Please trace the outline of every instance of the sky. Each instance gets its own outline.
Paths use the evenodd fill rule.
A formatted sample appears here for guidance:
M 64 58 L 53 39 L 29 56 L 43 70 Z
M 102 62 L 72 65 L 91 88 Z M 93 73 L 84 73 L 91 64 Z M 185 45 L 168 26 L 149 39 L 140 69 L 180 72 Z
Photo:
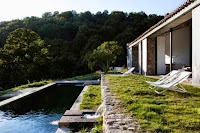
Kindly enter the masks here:
M 1 0 L 0 9 L 0 21 L 8 21 L 14 19 L 22 19 L 26 17 L 34 16 L 41 17 L 43 13 L 47 12 L 51 12 L 58 11 L 60 12 L 76 10 L 78 13 L 86 11 L 90 11 L 93 13 L 100 11 L 108 10 L 109 12 L 114 11 L 134 12 L 138 12 L 143 11 L 148 14 L 153 14 L 164 15 L 171 12 L 177 8 L 187 0 Z

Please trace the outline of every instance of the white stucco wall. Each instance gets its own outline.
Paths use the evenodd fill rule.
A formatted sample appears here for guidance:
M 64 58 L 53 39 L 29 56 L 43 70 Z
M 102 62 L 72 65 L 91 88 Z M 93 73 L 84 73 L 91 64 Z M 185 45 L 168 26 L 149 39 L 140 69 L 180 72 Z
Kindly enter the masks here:
M 165 37 L 157 37 L 157 73 L 158 75 L 165 74 L 166 73 L 165 62 Z
M 132 66 L 132 47 L 128 49 L 128 68 L 129 70 Z
M 142 74 L 146 75 L 147 73 L 147 38 L 143 40 L 142 43 Z
M 194 85 L 196 85 L 200 86 L 200 6 L 199 6 L 193 10 L 192 13 L 192 81 Z
M 138 47 L 138 52 L 139 64 L 138 68 L 139 70 L 139 74 L 142 74 L 142 70 L 141 72 L 142 66 L 142 47 L 141 42 L 139 42 Z
M 173 69 L 179 69 L 183 67 L 181 66 L 190 66 L 190 47 L 191 43 L 190 32 L 190 28 L 189 26 L 175 31 L 173 31 L 173 54 L 173 59 L 172 61 L 174 65 L 173 64 Z M 166 44 L 165 47 L 166 56 L 165 61 L 166 64 L 169 64 L 170 60 L 170 37 L 171 36 L 167 35 L 165 41 Z

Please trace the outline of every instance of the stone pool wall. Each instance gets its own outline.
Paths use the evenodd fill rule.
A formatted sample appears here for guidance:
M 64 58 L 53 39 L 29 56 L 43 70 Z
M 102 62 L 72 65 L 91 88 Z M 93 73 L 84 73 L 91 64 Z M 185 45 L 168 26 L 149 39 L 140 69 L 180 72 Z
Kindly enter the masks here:
M 138 121 L 134 121 L 132 117 L 128 114 L 126 114 L 122 113 L 121 107 L 121 101 L 116 99 L 116 96 L 112 93 L 111 92 L 109 87 L 108 86 L 106 79 L 104 75 L 101 75 L 101 90 L 103 102 L 103 132 L 106 133 L 135 133 L 139 132 L 139 128 Z

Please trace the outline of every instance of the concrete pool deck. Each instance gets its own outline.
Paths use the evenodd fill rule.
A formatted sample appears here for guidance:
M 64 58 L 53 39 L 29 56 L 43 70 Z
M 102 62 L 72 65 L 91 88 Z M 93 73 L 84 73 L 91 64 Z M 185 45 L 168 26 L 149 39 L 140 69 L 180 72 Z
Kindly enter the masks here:
M 98 80 L 75 80 L 73 81 L 54 81 L 54 83 L 59 84 L 78 84 L 91 85 L 95 85 L 96 84 L 97 85 L 101 82 Z
M 94 118 L 88 119 L 83 117 L 85 113 L 86 114 L 95 114 L 95 111 L 93 110 L 67 110 L 61 118 L 58 124 L 58 126 L 62 128 L 63 127 L 68 127 L 72 128 L 73 126 L 73 128 L 82 127 L 93 127 L 95 123 L 97 123 L 98 118 Z

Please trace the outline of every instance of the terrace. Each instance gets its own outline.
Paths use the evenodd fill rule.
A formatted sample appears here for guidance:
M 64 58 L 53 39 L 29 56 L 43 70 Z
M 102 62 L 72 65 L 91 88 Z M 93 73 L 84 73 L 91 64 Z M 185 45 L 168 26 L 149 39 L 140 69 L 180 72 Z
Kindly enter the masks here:
M 128 76 L 106 76 L 106 80 L 113 96 L 114 94 L 116 99 L 121 101 L 120 107 L 119 107 L 116 115 L 120 113 L 128 114 L 132 117 L 133 121 L 138 121 L 140 129 L 138 131 L 137 127 L 133 128 L 136 130 L 135 132 L 199 132 L 200 130 L 200 110 L 199 106 L 200 102 L 199 95 L 200 97 L 200 88 L 195 87 L 188 85 L 183 85 L 187 91 L 185 94 L 172 91 L 168 91 L 161 95 L 159 95 L 152 90 L 148 87 L 149 85 L 145 82 L 146 80 L 151 81 L 156 81 L 156 79 L 151 78 L 140 75 L 132 75 Z M 111 127 L 115 126 L 115 121 L 112 122 Z M 125 123 L 124 128 L 127 127 Z
M 199 7 L 200 2 L 195 0 L 194 1 L 188 0 L 186 3 L 170 14 L 166 15 L 164 19 L 154 26 L 147 31 L 131 43 L 127 44 L 128 52 L 128 67 L 136 67 L 137 74 L 148 75 L 162 75 L 168 73 L 173 70 L 177 70 L 183 67 L 187 68 L 188 71 L 192 71 L 192 84 L 198 86 L 200 85 L 199 67 L 200 69 L 198 57 L 199 55 L 198 49 L 199 49 L 198 41 L 199 43 L 199 32 L 200 28 L 199 23 L 200 5 Z

